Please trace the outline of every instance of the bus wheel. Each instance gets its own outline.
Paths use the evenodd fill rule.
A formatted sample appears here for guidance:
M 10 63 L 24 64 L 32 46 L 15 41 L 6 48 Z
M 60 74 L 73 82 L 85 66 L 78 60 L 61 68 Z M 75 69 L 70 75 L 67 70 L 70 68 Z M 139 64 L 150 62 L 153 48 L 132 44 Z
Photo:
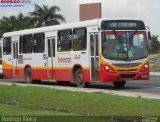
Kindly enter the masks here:
M 67 81 L 56 81 L 58 85 L 60 85 L 64 86 L 69 84 L 71 82 Z
M 81 68 L 78 68 L 75 73 L 74 79 L 77 86 L 78 87 L 86 87 L 90 84 L 88 82 L 87 84 L 84 80 L 83 72 Z
M 42 82 L 41 80 L 33 80 L 32 83 L 39 84 L 43 83 Z
M 114 86 L 117 88 L 123 88 L 125 86 L 126 82 L 127 81 L 122 81 L 118 82 L 113 82 Z
M 31 70 L 29 67 L 27 69 L 26 67 L 25 75 L 25 79 L 27 83 L 33 83 L 32 75 Z

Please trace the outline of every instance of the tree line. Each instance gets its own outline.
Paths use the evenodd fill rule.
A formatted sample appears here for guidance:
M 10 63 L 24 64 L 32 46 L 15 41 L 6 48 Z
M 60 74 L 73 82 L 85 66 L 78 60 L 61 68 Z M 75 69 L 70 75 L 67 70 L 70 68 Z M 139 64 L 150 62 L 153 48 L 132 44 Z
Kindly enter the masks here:
M 20 13 L 16 16 L 2 17 L 0 20 L 0 38 L 2 37 L 3 33 L 8 32 L 16 31 L 20 30 L 33 28 L 47 26 L 60 24 L 61 22 L 65 22 L 65 19 L 63 15 L 57 13 L 61 10 L 60 9 L 58 6 L 54 6 L 56 5 L 50 7 L 46 5 L 43 5 L 42 7 L 36 4 L 35 3 L 33 12 L 28 13 L 28 15 L 24 15 L 21 13 Z M 158 41 L 158 35 L 152 35 L 149 44 L 149 53 L 152 54 L 156 53 L 160 53 L 160 41 Z
M 54 6 L 56 5 L 50 7 L 46 5 L 43 5 L 42 7 L 36 4 L 34 6 L 34 10 L 31 12 L 27 14 L 29 15 L 25 15 L 21 13 L 20 12 L 17 16 L 11 15 L 13 16 L 5 17 L 5 16 L 0 19 L 0 38 L 2 37 L 3 33 L 8 32 L 16 31 L 20 30 L 33 28 L 47 26 L 60 24 L 61 22 L 65 22 L 65 19 L 63 15 L 57 13 L 61 10 L 60 9 L 58 6 Z
M 153 34 L 151 37 L 149 44 L 149 53 L 152 54 L 160 53 L 160 40 L 158 40 L 158 37 L 160 36 L 156 35 Z

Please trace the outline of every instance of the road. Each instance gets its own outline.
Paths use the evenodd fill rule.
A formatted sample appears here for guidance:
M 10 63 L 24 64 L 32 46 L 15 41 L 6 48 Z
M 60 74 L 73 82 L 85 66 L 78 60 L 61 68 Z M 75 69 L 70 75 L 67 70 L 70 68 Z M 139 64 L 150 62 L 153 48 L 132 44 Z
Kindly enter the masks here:
M 40 84 L 38 84 L 38 86 L 43 87 L 49 87 L 59 89 L 71 90 L 75 91 L 80 89 L 80 91 L 86 91 L 88 90 L 89 92 L 93 90 L 95 92 L 111 93 L 120 95 L 129 96 L 135 96 L 135 97 L 140 95 L 140 96 L 144 97 L 149 98 L 153 96 L 154 99 L 160 99 L 160 76 L 154 76 L 152 75 L 148 81 L 128 81 L 126 85 L 123 89 L 115 89 L 112 83 L 94 83 L 90 84 L 89 88 L 85 89 L 76 88 L 74 84 L 66 84 L 61 85 L 55 82 L 48 82 L 44 81 Z M 0 79 L 0 82 L 3 83 L 16 83 L 20 84 L 27 85 L 24 80 L 12 79 Z

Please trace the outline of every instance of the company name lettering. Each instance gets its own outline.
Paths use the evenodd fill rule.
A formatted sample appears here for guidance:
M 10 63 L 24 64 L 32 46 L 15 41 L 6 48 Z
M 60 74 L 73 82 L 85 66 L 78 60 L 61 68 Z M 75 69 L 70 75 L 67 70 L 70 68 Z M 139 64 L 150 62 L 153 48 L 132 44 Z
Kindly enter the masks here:
M 71 63 L 71 58 L 58 58 L 58 63 Z

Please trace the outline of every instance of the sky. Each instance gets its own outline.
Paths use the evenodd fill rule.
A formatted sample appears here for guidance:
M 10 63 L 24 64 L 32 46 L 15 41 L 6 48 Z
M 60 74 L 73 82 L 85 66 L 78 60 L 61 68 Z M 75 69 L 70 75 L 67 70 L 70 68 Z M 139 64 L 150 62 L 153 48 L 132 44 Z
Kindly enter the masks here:
M 157 23 L 160 22 L 160 16 L 159 11 L 160 13 L 160 6 L 159 8 L 160 2 L 160 0 L 32 0 L 32 3 L 27 5 L 25 5 L 22 7 L 1 7 L 0 5 L 0 18 L 3 16 L 17 15 L 19 12 L 23 12 L 25 14 L 32 11 L 33 9 L 33 4 L 38 4 L 40 5 L 45 4 L 50 6 L 53 5 L 59 6 L 61 8 L 61 12 L 60 12 L 65 18 L 67 23 L 75 22 L 79 21 L 79 6 L 80 4 L 93 3 L 101 2 L 102 4 L 102 17 L 113 18 L 127 18 L 140 19 L 144 21 L 146 25 L 150 27 L 151 31 L 151 33 L 156 35 L 160 35 L 160 29 L 159 31 L 160 24 Z

